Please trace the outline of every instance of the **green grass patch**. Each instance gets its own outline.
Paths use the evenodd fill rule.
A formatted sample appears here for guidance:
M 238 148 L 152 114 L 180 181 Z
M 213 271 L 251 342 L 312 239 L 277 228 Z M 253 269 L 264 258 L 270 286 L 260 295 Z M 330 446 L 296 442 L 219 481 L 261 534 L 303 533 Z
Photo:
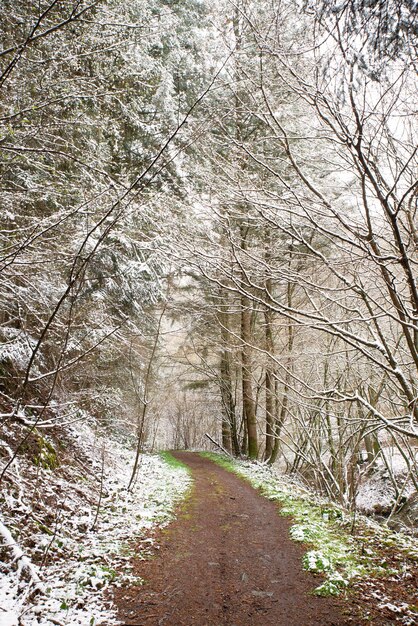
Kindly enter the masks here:
M 186 519 L 189 515 L 188 509 L 192 497 L 194 486 L 194 481 L 191 480 L 190 484 L 185 491 L 180 500 L 176 501 L 176 509 L 172 517 L 176 517 L 180 516 Z M 170 451 L 163 451 L 159 453 L 160 458 L 169 466 L 176 470 L 186 471 L 191 478 L 191 472 L 190 467 L 181 461 L 174 457 Z
M 171 467 L 178 469 L 183 469 L 187 471 L 190 475 L 190 469 L 186 464 L 174 457 L 172 453 L 169 451 L 163 451 L 159 453 L 160 458 L 168 465 Z
M 211 452 L 200 452 L 199 455 L 204 458 L 206 458 L 216 463 L 216 464 L 233 473 L 240 474 L 239 470 L 238 461 L 226 456 L 227 455 Z

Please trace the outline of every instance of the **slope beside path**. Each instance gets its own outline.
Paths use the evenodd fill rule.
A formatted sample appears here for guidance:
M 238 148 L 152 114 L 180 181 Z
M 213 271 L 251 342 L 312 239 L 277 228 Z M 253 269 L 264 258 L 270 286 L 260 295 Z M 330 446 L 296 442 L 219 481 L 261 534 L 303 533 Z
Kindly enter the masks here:
M 173 455 L 191 468 L 194 486 L 187 505 L 178 518 L 159 537 L 159 548 L 150 560 L 135 560 L 134 573 L 145 580 L 144 586 L 119 589 L 116 596 L 120 619 L 127 626 L 161 625 L 174 626 L 319 626 L 333 626 L 358 623 L 354 619 L 344 615 L 341 603 L 334 598 L 321 598 L 310 594 L 318 584 L 318 578 L 302 569 L 301 562 L 302 548 L 291 541 L 288 535 L 289 521 L 279 516 L 276 505 L 263 497 L 247 483 L 199 455 L 185 452 L 178 452 Z

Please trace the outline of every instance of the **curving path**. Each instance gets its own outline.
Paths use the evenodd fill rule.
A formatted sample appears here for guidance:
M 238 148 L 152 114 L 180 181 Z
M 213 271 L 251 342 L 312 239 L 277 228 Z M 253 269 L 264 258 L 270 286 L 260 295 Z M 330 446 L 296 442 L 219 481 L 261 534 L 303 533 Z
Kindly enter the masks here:
M 132 587 L 119 590 L 116 597 L 120 619 L 127 626 L 313 626 L 333 626 L 360 623 L 343 614 L 341 606 L 334 598 L 319 598 L 309 594 L 320 582 L 318 578 L 302 570 L 301 563 L 302 547 L 291 541 L 288 536 L 289 520 L 278 516 L 276 505 L 261 496 L 246 482 L 196 454 L 178 451 L 174 456 L 190 466 L 195 483 L 189 502 L 176 520 L 158 536 L 159 548 L 149 561 L 134 561 L 134 573 L 147 580 L 143 587 Z

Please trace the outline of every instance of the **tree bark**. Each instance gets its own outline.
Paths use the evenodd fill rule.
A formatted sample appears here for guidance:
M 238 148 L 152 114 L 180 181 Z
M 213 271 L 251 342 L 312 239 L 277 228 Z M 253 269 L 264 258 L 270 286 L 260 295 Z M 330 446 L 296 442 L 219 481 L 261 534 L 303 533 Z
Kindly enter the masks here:
M 264 459 L 269 462 L 273 454 L 275 439 L 275 426 L 277 419 L 276 411 L 274 375 L 274 365 L 272 360 L 268 358 L 265 377 L 265 409 L 266 431 L 265 450 Z M 267 306 L 264 312 L 265 328 L 265 338 L 266 350 L 268 354 L 274 356 L 274 347 L 272 326 L 273 318 L 273 311 Z M 272 285 L 272 281 L 270 277 L 266 281 L 266 288 L 267 294 L 271 294 Z
M 251 327 L 251 303 L 250 299 L 245 293 L 245 276 L 242 272 L 242 280 L 243 286 L 241 298 L 241 338 L 242 346 L 241 350 L 242 374 L 243 415 L 245 416 L 248 446 L 248 456 L 252 459 L 256 459 L 258 455 L 258 447 L 257 426 L 255 404 L 253 395 L 252 382 L 251 343 L 252 336 Z M 246 247 L 247 230 L 242 223 L 240 226 L 241 240 L 241 249 L 245 251 Z

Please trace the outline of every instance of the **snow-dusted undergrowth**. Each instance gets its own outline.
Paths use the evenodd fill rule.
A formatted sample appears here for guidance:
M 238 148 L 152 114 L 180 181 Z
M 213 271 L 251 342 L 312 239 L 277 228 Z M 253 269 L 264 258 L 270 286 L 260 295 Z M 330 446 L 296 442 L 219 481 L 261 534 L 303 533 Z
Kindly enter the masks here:
M 69 439 L 73 448 L 81 453 L 76 466 L 67 454 L 67 462 L 52 470 L 39 464 L 30 471 L 27 467 L 19 469 L 17 460 L 11 469 L 14 489 L 8 488 L 3 495 L 4 513 L 0 518 L 0 542 L 3 554 L 9 557 L 0 570 L 0 626 L 46 626 L 59 625 L 78 626 L 119 624 L 116 614 L 104 592 L 110 584 L 120 585 L 132 578 L 130 571 L 130 541 L 142 539 L 145 553 L 150 541 L 149 528 L 166 524 L 170 519 L 175 505 L 184 495 L 191 481 L 186 469 L 168 463 L 158 455 L 142 455 L 135 486 L 129 494 L 126 489 L 133 462 L 133 453 L 118 443 L 99 436 L 85 423 L 81 423 L 72 429 Z M 31 571 L 22 572 L 22 565 L 30 564 Z M 21 484 L 17 493 L 15 484 Z M 85 459 L 91 460 L 87 467 Z

